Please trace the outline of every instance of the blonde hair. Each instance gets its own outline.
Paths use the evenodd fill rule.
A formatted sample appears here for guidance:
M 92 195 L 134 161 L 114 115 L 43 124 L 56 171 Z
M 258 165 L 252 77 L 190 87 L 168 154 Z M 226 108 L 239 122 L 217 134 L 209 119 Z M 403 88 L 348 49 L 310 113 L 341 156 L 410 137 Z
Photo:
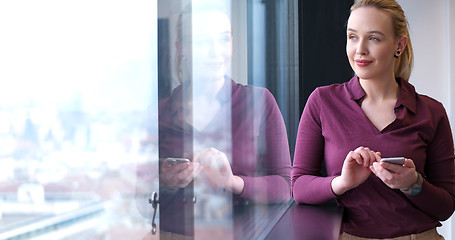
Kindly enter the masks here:
M 414 59 L 412 46 L 410 37 L 408 29 L 409 24 L 401 7 L 395 0 L 361 0 L 354 4 L 353 4 L 350 10 L 351 12 L 359 8 L 364 7 L 373 7 L 379 10 L 386 12 L 391 18 L 395 36 L 398 37 L 407 36 L 407 44 L 404 49 L 400 57 L 395 60 L 394 68 L 394 72 L 395 76 L 403 79 L 407 81 L 409 80 L 411 73 Z

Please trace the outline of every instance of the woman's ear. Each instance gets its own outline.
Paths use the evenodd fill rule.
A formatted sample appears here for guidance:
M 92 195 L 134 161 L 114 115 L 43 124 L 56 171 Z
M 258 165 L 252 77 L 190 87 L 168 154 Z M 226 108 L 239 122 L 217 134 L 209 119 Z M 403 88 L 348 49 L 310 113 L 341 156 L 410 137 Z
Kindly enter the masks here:
M 407 44 L 408 40 L 409 39 L 405 36 L 402 36 L 398 41 L 397 51 L 398 49 L 399 51 L 403 52 Z

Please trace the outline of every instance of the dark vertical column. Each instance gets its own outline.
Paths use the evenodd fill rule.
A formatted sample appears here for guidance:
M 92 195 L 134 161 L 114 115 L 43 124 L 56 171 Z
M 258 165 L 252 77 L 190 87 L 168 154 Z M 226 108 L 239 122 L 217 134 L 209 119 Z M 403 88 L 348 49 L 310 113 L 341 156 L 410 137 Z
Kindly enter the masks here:
M 262 86 L 262 79 L 256 79 L 251 74 L 252 67 L 258 67 L 262 65 L 252 62 L 255 52 L 251 51 L 253 45 L 261 41 L 265 48 L 263 49 L 264 53 L 265 61 L 264 69 L 260 69 L 264 74 L 265 77 L 264 86 L 271 91 L 275 98 L 283 116 L 286 125 L 291 155 L 292 157 L 295 142 L 295 138 L 299 119 L 298 108 L 299 71 L 298 44 L 298 0 L 268 0 L 256 1 L 248 0 L 248 29 L 249 33 L 248 37 L 249 83 Z M 258 10 L 259 8 L 265 12 L 252 12 L 254 4 Z M 263 30 L 263 36 L 251 36 L 255 33 L 262 33 Z M 254 24 L 262 21 L 265 25 Z M 253 31 L 256 27 L 260 31 Z M 258 5 L 262 5 L 262 7 L 257 7 Z
M 169 21 L 168 19 L 158 19 L 158 47 L 157 51 L 158 55 L 158 98 L 161 99 L 169 95 L 171 90 L 171 78 L 172 74 L 171 73 L 173 64 L 171 62 L 170 49 L 171 45 L 170 36 L 170 32 Z
M 170 41 L 171 31 L 175 31 L 176 26 L 171 26 L 168 19 L 158 19 L 158 97 L 160 100 L 158 108 L 159 134 L 159 159 L 160 157 L 159 171 L 160 177 L 164 174 L 161 170 L 161 166 L 166 158 L 178 158 L 185 157 L 193 151 L 193 138 L 192 129 L 185 124 L 183 118 L 181 123 L 176 122 L 171 124 L 169 115 L 174 113 L 173 110 L 180 113 L 193 110 L 185 104 L 191 101 L 190 97 L 191 86 L 188 91 L 180 91 L 179 94 L 175 93 L 171 95 L 171 87 L 172 71 L 175 71 L 171 55 L 171 50 L 174 46 L 174 41 Z M 169 239 L 170 234 L 171 236 L 190 239 L 194 238 L 194 184 L 192 182 L 184 188 L 172 189 L 160 183 L 159 188 L 159 220 L 158 226 L 160 230 L 160 239 Z M 158 2 L 158 12 L 162 8 L 166 9 L 171 2 L 162 0 Z M 181 131 L 177 126 L 185 126 Z
M 348 61 L 345 50 L 346 38 L 346 23 L 349 16 L 349 10 L 354 1 L 352 0 L 303 0 L 299 2 L 299 36 L 300 42 L 299 46 L 300 86 L 300 111 L 301 113 L 308 97 L 316 87 L 326 85 L 348 81 L 354 75 Z

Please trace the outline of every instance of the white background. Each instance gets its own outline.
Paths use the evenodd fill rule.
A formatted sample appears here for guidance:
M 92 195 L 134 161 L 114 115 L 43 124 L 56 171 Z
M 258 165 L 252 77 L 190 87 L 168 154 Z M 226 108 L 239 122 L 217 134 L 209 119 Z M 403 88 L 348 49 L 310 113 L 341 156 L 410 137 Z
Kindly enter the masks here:
M 455 54 L 455 1 L 451 0 L 414 0 L 410 1 L 402 0 L 398 0 L 407 16 L 410 26 L 410 33 L 415 55 L 415 60 L 414 69 L 411 76 L 410 81 L 416 88 L 418 92 L 432 97 L 443 103 L 449 116 L 453 134 L 455 127 Z M 449 220 L 443 222 L 443 227 L 437 229 L 444 236 L 446 240 L 451 240 L 455 239 L 455 220 L 453 215 Z

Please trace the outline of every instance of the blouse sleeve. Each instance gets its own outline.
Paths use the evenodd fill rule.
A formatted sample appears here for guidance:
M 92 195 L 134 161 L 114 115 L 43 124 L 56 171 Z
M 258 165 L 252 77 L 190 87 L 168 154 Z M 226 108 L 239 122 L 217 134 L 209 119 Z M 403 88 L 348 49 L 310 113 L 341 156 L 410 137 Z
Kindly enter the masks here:
M 428 145 L 425 169 L 418 169 L 424 178 L 421 193 L 417 195 L 408 197 L 416 206 L 429 215 L 440 221 L 444 221 L 450 217 L 454 211 L 455 207 L 455 170 L 454 163 L 455 159 L 454 152 L 454 147 L 451 129 L 447 115 L 443 106 L 439 104 L 432 115 L 441 117 L 435 119 L 435 132 L 432 140 Z
M 260 176 L 241 176 L 245 183 L 244 189 L 240 197 L 253 200 L 257 202 L 273 203 L 282 202 L 288 202 L 291 196 L 290 185 L 291 164 L 287 134 L 283 118 L 276 102 L 272 94 L 265 88 L 264 104 L 255 116 L 260 116 L 258 143 L 265 146 L 259 155 L 258 164 L 261 173 Z
M 293 196 L 296 201 L 300 203 L 313 204 L 318 204 L 323 203 L 336 197 L 333 193 L 331 187 L 331 182 L 335 176 L 327 177 L 322 177 L 321 174 L 324 152 L 324 138 L 322 134 L 319 99 L 320 96 L 317 88 L 309 97 L 300 120 L 297 136 L 294 159 L 292 170 L 292 182 Z

